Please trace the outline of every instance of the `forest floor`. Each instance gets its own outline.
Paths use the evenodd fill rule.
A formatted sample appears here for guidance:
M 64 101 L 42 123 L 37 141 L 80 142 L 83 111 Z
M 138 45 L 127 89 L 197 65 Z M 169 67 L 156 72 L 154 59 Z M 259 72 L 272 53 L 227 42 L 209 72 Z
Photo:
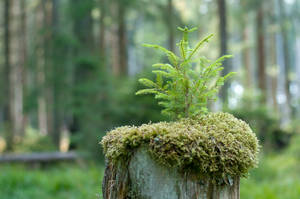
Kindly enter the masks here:
M 0 198 L 3 199 L 78 199 L 99 199 L 101 194 L 101 183 L 103 171 L 103 166 L 95 164 L 90 164 L 85 166 L 81 166 L 70 164 L 61 164 L 63 165 L 50 166 L 43 168 L 31 168 L 27 166 L 14 165 L 10 166 L 6 165 L 7 166 L 0 165 Z
M 43 168 L 31 168 L 27 166 L 13 165 L 9 166 L 0 165 L 0 193 L 1 199 L 62 199 L 98 199 L 102 198 L 101 193 L 101 181 L 103 173 L 103 166 L 98 164 L 89 164 L 85 166 L 81 166 L 70 164 L 64 164 Z M 241 180 L 241 199 L 299 199 L 300 191 L 300 162 L 297 158 L 283 154 L 277 154 L 275 155 L 265 155 L 261 157 L 261 161 L 258 168 L 252 171 L 249 178 Z

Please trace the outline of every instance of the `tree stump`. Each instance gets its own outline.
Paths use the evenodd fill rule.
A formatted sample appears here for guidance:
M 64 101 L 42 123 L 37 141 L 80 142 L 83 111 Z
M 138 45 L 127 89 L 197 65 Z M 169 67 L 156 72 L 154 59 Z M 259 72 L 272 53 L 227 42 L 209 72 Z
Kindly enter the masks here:
M 254 168 L 258 162 L 258 155 L 259 147 L 257 138 L 249 126 L 244 122 L 227 113 L 211 113 L 201 117 L 196 120 L 188 119 L 172 122 L 165 122 L 145 124 L 138 127 L 134 126 L 127 126 L 116 128 L 109 132 L 102 139 L 101 144 L 102 144 L 107 162 L 103 184 L 103 199 L 239 199 L 239 178 L 247 176 L 249 169 Z
M 232 185 L 215 185 L 211 183 L 209 179 L 200 179 L 187 172 L 183 173 L 177 170 L 179 169 L 165 167 L 157 163 L 150 155 L 145 147 L 139 147 L 126 164 L 119 162 L 117 164 L 113 164 L 107 162 L 102 186 L 104 199 L 239 199 L 239 178 L 233 179 Z

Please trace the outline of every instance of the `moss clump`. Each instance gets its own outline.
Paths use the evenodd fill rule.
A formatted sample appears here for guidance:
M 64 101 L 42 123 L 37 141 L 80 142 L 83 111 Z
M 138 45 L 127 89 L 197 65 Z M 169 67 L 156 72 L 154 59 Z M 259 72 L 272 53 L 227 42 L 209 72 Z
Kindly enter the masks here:
M 148 147 L 150 154 L 160 163 L 171 167 L 175 167 L 185 171 L 187 170 L 195 172 L 198 176 L 205 176 L 211 178 L 215 183 L 230 182 L 232 178 L 238 176 L 243 177 L 247 175 L 249 169 L 255 167 L 259 161 L 257 157 L 259 149 L 258 141 L 255 135 L 250 128 L 244 121 L 237 119 L 229 113 L 210 113 L 195 120 L 189 119 L 185 119 L 175 122 L 163 122 L 151 124 L 145 124 L 139 127 L 131 126 L 120 127 L 108 132 L 101 142 L 107 159 L 114 163 L 128 160 L 135 149 L 142 145 Z

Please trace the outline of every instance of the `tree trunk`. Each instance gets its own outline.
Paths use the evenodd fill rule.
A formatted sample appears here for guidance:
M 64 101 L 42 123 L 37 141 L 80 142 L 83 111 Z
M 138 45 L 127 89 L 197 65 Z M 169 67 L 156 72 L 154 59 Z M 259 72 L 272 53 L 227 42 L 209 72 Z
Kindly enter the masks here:
M 123 4 L 122 6 L 119 2 L 118 9 L 118 39 L 119 57 L 120 75 L 124 75 L 126 76 L 128 71 L 127 70 L 128 59 L 127 50 L 127 37 L 126 32 L 127 34 L 126 15 L 126 8 Z
M 279 1 L 279 5 L 280 23 L 280 28 L 282 36 L 283 41 L 283 45 L 284 65 L 284 70 L 285 68 L 284 79 L 285 79 L 284 84 L 285 89 L 286 101 L 288 108 L 290 111 L 291 113 L 291 95 L 289 87 L 290 85 L 290 80 L 289 75 L 291 66 L 290 61 L 290 50 L 288 38 L 288 30 L 289 20 L 286 15 L 284 8 L 285 10 L 285 8 L 283 0 L 277 0 Z
M 264 15 L 262 5 L 262 3 L 257 10 L 256 21 L 257 31 L 256 29 L 257 35 L 257 64 L 258 68 L 257 72 L 258 80 L 258 86 L 261 92 L 262 96 L 262 102 L 266 102 L 266 80 L 265 61 L 265 46 L 264 39 L 265 41 L 264 34 L 264 22 L 263 24 L 264 19 Z
M 20 47 L 21 52 L 20 59 L 20 63 L 23 67 L 21 80 L 23 85 L 23 96 L 26 96 L 26 91 L 27 91 L 26 87 L 27 83 L 27 66 L 26 68 L 27 62 L 27 28 L 26 21 L 27 23 L 26 5 L 26 1 L 21 1 L 21 29 L 20 40 L 21 38 Z M 27 125 L 28 116 L 24 111 L 23 116 L 23 129 L 25 129 Z M 23 134 L 22 137 L 23 137 L 25 132 L 23 130 Z
M 37 44 L 36 57 L 37 71 L 36 75 L 37 75 L 36 79 L 38 87 L 38 98 L 37 96 L 38 104 L 38 127 L 41 134 L 46 135 L 48 134 L 48 119 L 46 98 L 46 86 L 45 65 L 46 65 L 45 60 L 46 55 L 45 54 L 45 34 L 43 33 L 45 28 L 44 24 L 46 20 L 45 19 L 45 12 L 44 7 L 45 9 L 44 1 L 43 1 L 38 5 L 36 17 L 36 21 L 38 28 Z
M 272 103 L 274 112 L 278 113 L 278 109 L 277 94 L 277 86 L 278 82 L 277 81 L 278 71 L 276 55 L 276 47 L 277 49 L 276 42 L 276 37 L 275 33 L 271 33 L 270 40 L 270 56 L 269 54 L 271 61 L 271 72 L 272 70 L 271 77 L 271 89 Z
M 112 26 L 109 37 L 110 42 L 111 46 L 111 58 L 112 72 L 115 76 L 119 76 L 121 72 L 120 71 L 119 56 L 120 56 L 118 48 L 118 37 L 116 33 L 116 27 L 114 26 Z
M 296 56 L 299 55 L 300 55 L 300 33 L 299 35 L 300 29 L 300 21 L 298 20 L 300 16 L 300 11 L 299 13 L 300 6 L 300 2 L 296 0 L 294 8 L 294 12 L 296 16 L 293 21 L 294 21 L 294 27 L 296 27 L 296 32 L 298 33 L 296 36 L 296 44 L 295 49 L 296 47 L 295 54 L 296 54 L 295 60 L 296 66 L 295 64 L 296 71 L 296 75 L 298 90 L 300 87 L 300 56 Z M 299 118 L 300 118 L 300 106 L 299 102 L 296 108 L 297 108 L 297 112 L 296 117 Z M 300 92 L 298 92 L 297 95 L 296 99 L 299 101 L 300 101 Z
M 76 49 L 75 53 L 79 53 L 79 51 L 85 53 L 84 55 L 90 55 L 90 53 L 93 49 L 94 45 L 93 31 L 93 20 L 91 16 L 91 14 L 93 7 L 93 1 L 91 0 L 82 1 L 78 0 L 72 0 L 74 1 L 70 2 L 73 8 L 73 9 L 78 10 L 79 14 L 74 14 L 73 19 L 74 24 L 73 29 L 77 39 L 83 47 L 79 48 L 81 49 Z
M 111 60 L 112 72 L 115 76 L 119 76 L 120 74 L 120 64 L 119 59 L 120 61 L 119 55 L 120 57 L 119 51 L 117 30 L 118 30 L 117 24 L 112 24 L 109 29 L 110 33 L 108 36 L 109 38 L 111 50 Z M 114 1 L 110 3 L 110 11 L 112 16 L 117 16 L 117 8 L 118 4 Z
M 107 9 L 106 6 L 106 0 L 100 0 L 100 8 L 101 12 L 100 21 L 100 43 L 99 41 L 100 55 L 101 57 L 105 57 L 105 35 L 106 37 L 105 32 L 106 34 L 105 25 L 106 9 Z
M 220 55 L 222 56 L 227 54 L 227 24 L 226 1 L 224 0 L 217 0 L 218 4 L 219 22 L 219 27 L 220 47 Z M 229 82 L 227 81 L 223 84 L 225 85 L 221 88 L 220 95 L 225 105 L 228 103 L 228 96 Z M 229 65 L 228 60 L 225 60 L 223 63 L 224 69 L 222 72 L 222 74 L 223 76 L 230 72 L 230 68 Z
M 249 29 L 246 22 L 247 20 L 248 15 L 244 14 L 243 16 L 242 27 L 242 31 L 243 49 L 242 53 L 243 61 L 245 68 L 245 74 L 244 87 L 248 89 L 251 89 L 252 86 L 251 75 L 252 74 L 250 62 L 250 50 L 248 45 L 249 41 Z
M 9 55 L 8 60 L 10 68 L 9 78 L 10 88 L 10 100 L 9 104 L 10 108 L 11 125 L 14 138 L 16 138 L 16 142 L 23 134 L 24 132 L 23 101 L 23 82 L 22 80 L 24 67 L 22 61 L 22 53 L 24 50 L 22 44 L 22 35 L 23 33 L 21 28 L 22 26 L 21 20 L 22 14 L 22 5 L 21 0 L 10 0 L 10 6 L 9 17 L 11 18 L 9 26 L 9 32 L 10 37 L 9 44 Z
M 169 35 L 169 50 L 173 52 L 174 52 L 175 48 L 174 47 L 175 43 L 174 28 L 174 15 L 173 0 L 168 0 L 167 13 L 167 19 L 168 17 L 167 23 Z
M 154 161 L 145 148 L 139 148 L 134 154 L 128 163 L 126 164 L 119 163 L 115 165 L 107 162 L 102 188 L 103 198 L 106 199 L 173 199 L 177 198 L 186 199 L 239 199 L 239 178 L 234 179 L 232 185 L 221 185 L 217 186 L 212 184 L 209 179 L 204 179 L 200 180 L 188 172 L 183 173 L 173 168 L 167 168 L 158 164 L 158 163 Z
M 58 49 L 56 48 L 57 44 L 58 43 L 54 42 L 59 33 L 59 1 L 57 0 L 52 0 L 52 34 L 51 51 L 52 61 L 51 65 L 52 73 L 52 83 L 51 81 L 52 88 L 51 86 L 52 94 L 52 126 L 51 136 L 54 143 L 58 146 L 60 141 L 60 128 L 62 124 L 61 120 L 62 118 L 60 113 L 64 112 L 63 107 L 60 106 L 60 96 L 61 92 L 60 90 L 63 85 L 61 85 L 61 74 L 59 74 L 59 70 L 57 65 L 59 65 L 67 62 L 61 62 L 61 60 L 56 60 L 59 59 L 61 50 L 58 53 Z M 67 75 L 70 76 L 69 72 Z M 66 79 L 68 78 L 63 78 Z M 65 91 L 64 94 L 66 93 Z
M 278 114 L 278 108 L 279 108 L 277 100 L 278 80 L 278 74 L 279 69 L 277 61 L 277 47 L 278 49 L 276 37 L 277 31 L 278 30 L 272 29 L 270 28 L 268 32 L 269 34 L 267 38 L 268 40 L 268 49 L 266 57 L 268 58 L 267 61 L 269 69 L 268 77 L 268 81 L 271 93 L 270 91 L 268 98 L 269 99 L 270 97 L 271 107 L 273 108 L 273 112 L 277 114 Z M 277 22 L 276 17 L 277 13 L 276 12 L 276 7 L 275 2 L 270 2 L 267 5 L 270 11 L 266 13 L 268 18 L 268 23 L 272 28 L 272 26 L 276 26 Z
M 10 82 L 9 78 L 10 76 L 10 63 L 9 59 L 10 55 L 10 32 L 9 28 L 10 26 L 10 4 L 11 0 L 5 0 L 4 3 L 4 72 L 3 85 L 5 85 L 4 90 L 4 101 L 4 121 L 6 129 L 7 135 L 7 146 L 8 150 L 12 150 L 12 142 L 13 136 L 11 130 L 11 126 L 10 105 L 9 107 L 10 101 Z

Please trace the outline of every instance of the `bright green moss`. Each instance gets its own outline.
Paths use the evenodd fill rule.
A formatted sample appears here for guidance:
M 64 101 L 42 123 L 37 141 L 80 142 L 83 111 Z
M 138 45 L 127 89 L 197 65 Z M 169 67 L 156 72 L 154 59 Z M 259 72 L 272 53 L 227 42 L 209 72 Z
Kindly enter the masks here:
M 177 122 L 163 122 L 151 124 L 145 124 L 139 127 L 131 126 L 120 127 L 108 132 L 101 142 L 107 159 L 113 162 L 120 161 L 126 161 L 135 150 L 133 150 L 142 145 L 148 147 L 155 160 L 162 164 L 172 167 L 176 167 L 182 170 L 190 170 L 196 173 L 200 176 L 206 176 L 212 178 L 215 183 L 230 182 L 230 178 L 238 176 L 243 177 L 247 175 L 249 169 L 255 167 L 258 162 L 258 156 L 259 147 L 257 138 L 248 125 L 244 122 L 227 113 L 211 113 L 201 117 L 196 120 L 187 119 L 183 119 Z

